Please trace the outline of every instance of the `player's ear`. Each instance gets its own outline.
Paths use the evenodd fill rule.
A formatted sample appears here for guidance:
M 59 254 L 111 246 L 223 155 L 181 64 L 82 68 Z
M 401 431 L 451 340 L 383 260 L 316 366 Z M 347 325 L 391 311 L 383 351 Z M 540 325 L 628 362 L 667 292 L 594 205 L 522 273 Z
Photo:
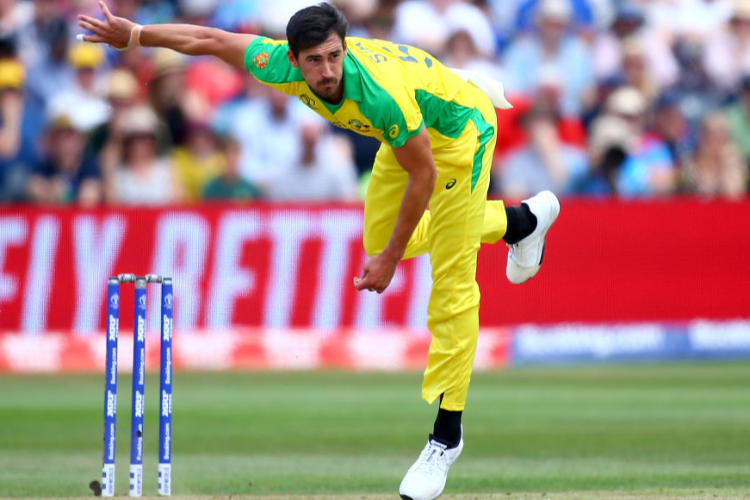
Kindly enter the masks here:
M 348 56 L 348 52 L 346 40 L 345 41 L 344 39 L 343 44 L 344 57 L 346 57 Z
M 290 48 L 287 52 L 287 55 L 290 63 L 292 67 L 296 68 L 300 68 L 297 60 Z

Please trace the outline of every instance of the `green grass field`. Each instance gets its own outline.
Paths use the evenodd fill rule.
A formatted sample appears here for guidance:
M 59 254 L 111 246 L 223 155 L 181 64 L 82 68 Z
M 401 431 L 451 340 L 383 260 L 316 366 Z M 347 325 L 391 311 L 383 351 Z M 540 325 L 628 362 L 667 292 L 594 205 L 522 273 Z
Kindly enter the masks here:
M 540 498 L 564 499 L 719 498 L 750 498 L 750 364 L 744 363 L 562 368 L 528 368 L 474 375 L 464 422 L 465 452 L 452 468 L 444 497 L 461 499 Z M 174 394 L 173 495 L 206 498 L 253 495 L 279 498 L 318 498 L 395 499 L 400 478 L 424 445 L 437 408 L 420 400 L 421 373 L 371 374 L 327 372 L 323 373 L 176 373 Z M 0 497 L 90 497 L 88 483 L 101 475 L 103 376 L 0 376 Z M 148 374 L 146 426 L 145 493 L 156 493 L 157 403 L 157 374 Z M 119 391 L 118 492 L 126 493 L 129 454 L 130 378 L 121 376 Z

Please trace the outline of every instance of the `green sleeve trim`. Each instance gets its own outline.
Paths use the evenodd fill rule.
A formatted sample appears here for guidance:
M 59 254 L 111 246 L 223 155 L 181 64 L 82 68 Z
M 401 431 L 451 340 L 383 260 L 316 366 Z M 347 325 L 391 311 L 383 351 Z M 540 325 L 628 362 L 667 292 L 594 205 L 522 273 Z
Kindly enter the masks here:
M 396 148 L 403 146 L 409 139 L 420 133 L 425 124 L 423 119 L 415 130 L 411 131 L 407 130 L 405 123 L 402 130 L 395 139 L 390 139 L 388 131 L 384 131 L 383 135 L 386 141 L 391 147 Z
M 266 37 L 257 37 L 248 46 L 245 51 L 244 62 L 246 70 L 263 83 L 279 84 L 303 81 L 302 75 L 298 68 L 294 68 L 289 61 L 287 54 L 288 46 L 286 42 L 273 40 Z

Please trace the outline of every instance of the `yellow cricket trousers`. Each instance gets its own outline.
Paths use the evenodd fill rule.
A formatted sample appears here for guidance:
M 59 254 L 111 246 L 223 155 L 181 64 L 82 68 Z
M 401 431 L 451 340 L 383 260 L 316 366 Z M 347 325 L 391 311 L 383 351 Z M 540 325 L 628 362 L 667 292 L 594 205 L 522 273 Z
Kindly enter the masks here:
M 428 308 L 428 327 L 432 336 L 421 396 L 431 404 L 442 395 L 441 409 L 460 411 L 464 409 L 478 339 L 480 294 L 476 279 L 477 255 L 481 242 L 496 243 L 505 233 L 507 221 L 502 201 L 486 201 L 493 155 L 497 136 L 497 125 L 494 107 L 483 94 L 472 117 L 459 137 L 450 141 L 440 140 L 444 145 L 432 149 L 438 175 L 435 188 L 429 202 L 429 209 L 422 217 L 407 246 L 404 260 L 429 252 L 433 282 Z M 397 218 L 408 178 L 407 172 L 400 167 L 391 148 L 383 144 L 376 157 L 365 201 L 364 247 L 370 257 L 382 252 L 389 240 Z M 430 130 L 431 137 L 437 132 Z

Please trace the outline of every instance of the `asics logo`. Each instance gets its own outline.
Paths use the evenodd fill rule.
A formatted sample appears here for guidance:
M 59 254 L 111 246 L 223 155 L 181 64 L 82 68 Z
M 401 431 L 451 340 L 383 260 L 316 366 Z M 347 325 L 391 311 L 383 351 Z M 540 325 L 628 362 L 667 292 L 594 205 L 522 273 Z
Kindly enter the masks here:
M 446 184 L 445 189 L 448 190 L 452 189 L 455 185 L 457 181 L 455 178 L 453 179 L 452 179 Z

